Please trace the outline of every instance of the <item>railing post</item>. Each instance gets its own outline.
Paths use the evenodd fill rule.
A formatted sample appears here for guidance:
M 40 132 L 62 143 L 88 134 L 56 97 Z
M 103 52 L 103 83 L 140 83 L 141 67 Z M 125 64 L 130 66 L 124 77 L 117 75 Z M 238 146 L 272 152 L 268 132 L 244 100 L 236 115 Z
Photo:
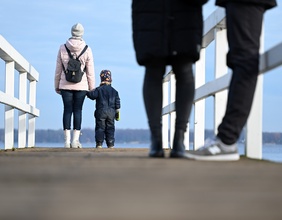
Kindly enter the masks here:
M 194 150 L 196 150 L 200 147 L 203 146 L 205 137 L 205 101 L 204 99 L 199 101 L 194 104 Z M 200 54 L 200 60 L 196 62 L 195 67 L 195 87 L 196 89 L 201 86 L 205 84 L 205 76 L 206 72 L 205 71 L 206 53 L 206 49 L 202 47 Z
M 190 123 L 188 123 L 187 126 L 186 133 L 185 131 L 184 138 L 184 145 L 186 150 L 189 150 L 190 148 L 190 139 L 189 135 L 190 131 Z
M 220 77 L 227 73 L 228 69 L 226 63 L 226 57 L 228 50 L 228 46 L 226 34 L 226 28 L 223 28 L 219 26 L 219 27 L 215 28 L 215 79 Z M 217 128 L 219 124 L 220 124 L 225 113 L 227 100 L 227 95 L 228 91 L 224 89 L 224 91 L 219 92 L 214 95 L 214 133 L 217 133 Z
M 18 135 L 18 148 L 24 148 L 26 145 L 26 132 L 27 128 L 26 123 L 27 118 L 25 112 L 19 110 L 19 116 Z M 27 72 L 21 72 L 19 76 L 19 99 L 21 102 L 26 103 L 27 99 Z
M 26 147 L 34 147 L 35 145 L 35 116 L 31 115 L 29 115 L 29 121 L 28 138 L 28 146 Z M 35 106 L 36 104 L 36 81 L 34 80 L 32 81 L 30 81 L 29 99 L 29 103 L 31 106 Z
M 263 74 L 259 74 L 258 78 L 251 111 L 247 122 L 246 129 L 245 151 L 246 156 L 250 158 L 261 159 L 262 159 L 262 126 L 263 112 L 262 114 L 263 108 Z M 264 49 L 264 32 L 262 27 L 262 32 L 260 42 L 260 53 L 263 53 Z
M 166 114 L 162 116 L 162 132 L 163 148 L 168 149 L 170 147 L 169 144 L 169 139 L 168 135 L 169 127 L 169 114 Z M 167 106 L 169 102 L 168 92 L 169 94 L 169 83 L 168 81 L 164 81 L 163 86 L 163 107 Z
M 173 138 L 174 138 L 175 126 L 176 112 L 174 111 L 170 113 L 170 148 L 172 148 Z M 173 74 L 171 74 L 170 83 L 170 103 L 175 103 L 176 89 L 176 84 L 175 75 Z
M 14 108 L 6 105 L 5 108 L 5 141 L 4 148 L 6 149 L 10 149 L 14 148 Z M 11 97 L 14 97 L 14 80 L 15 82 L 14 69 L 15 64 L 12 60 L 11 62 L 6 62 L 5 67 L 6 67 L 5 74 L 6 78 L 5 83 L 5 93 Z
M 263 90 L 263 75 L 261 74 L 258 78 L 257 85 L 254 98 L 252 107 L 251 112 L 248 119 L 246 129 L 245 151 L 245 155 L 250 158 L 258 159 L 262 159 L 262 108 L 263 102 L 262 104 Z

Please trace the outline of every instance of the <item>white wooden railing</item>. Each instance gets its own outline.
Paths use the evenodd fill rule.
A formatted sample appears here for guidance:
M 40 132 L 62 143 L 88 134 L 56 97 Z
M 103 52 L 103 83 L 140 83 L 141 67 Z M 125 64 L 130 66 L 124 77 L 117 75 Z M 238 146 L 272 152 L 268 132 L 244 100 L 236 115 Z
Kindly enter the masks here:
M 18 110 L 18 148 L 31 147 L 35 146 L 35 118 L 39 116 L 39 111 L 36 107 L 36 86 L 39 76 L 38 72 L 34 69 L 26 59 L 20 54 L 0 35 L 0 58 L 5 62 L 5 69 L 0 74 L 2 81 L 5 75 L 5 91 L 0 91 L 0 103 L 5 104 L 4 112 L 4 116 L 0 118 L 4 118 L 4 149 L 11 149 L 15 148 L 14 138 L 15 122 L 15 110 Z M 16 86 L 15 74 L 19 74 L 19 82 Z M 15 95 L 15 90 L 18 90 L 19 96 Z
M 228 46 L 226 36 L 225 11 L 218 7 L 204 22 L 203 43 L 201 53 L 201 58 L 195 65 L 195 85 L 196 89 L 194 103 L 194 138 L 193 149 L 195 150 L 204 144 L 205 136 L 205 99 L 212 96 L 215 108 L 211 111 L 214 115 L 214 130 L 215 134 L 218 126 L 221 121 L 224 114 L 227 100 L 227 91 L 231 77 L 231 73 L 226 66 L 226 54 L 228 50 Z M 262 118 L 263 78 L 263 74 L 281 65 L 282 65 L 282 43 L 263 53 L 263 43 L 264 37 L 262 33 L 261 42 L 260 73 L 251 112 L 246 125 L 245 155 L 250 158 L 262 159 Z M 174 133 L 175 117 L 175 80 L 172 70 L 164 77 L 163 86 L 163 138 L 164 148 L 171 148 Z M 214 59 L 214 80 L 206 82 L 206 75 L 207 63 L 206 58 L 207 52 L 207 48 L 213 46 L 215 54 L 207 58 Z M 188 123 L 188 128 L 185 137 L 185 146 L 189 150 L 189 134 L 190 126 Z

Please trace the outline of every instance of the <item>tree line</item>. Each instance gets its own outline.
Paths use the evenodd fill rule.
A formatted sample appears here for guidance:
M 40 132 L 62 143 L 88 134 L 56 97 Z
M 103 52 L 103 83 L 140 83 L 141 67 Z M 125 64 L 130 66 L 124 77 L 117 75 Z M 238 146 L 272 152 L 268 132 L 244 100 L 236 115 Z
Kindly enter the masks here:
M 149 130 L 145 129 L 117 129 L 115 132 L 115 138 L 117 143 L 131 143 L 136 142 L 141 143 L 145 143 L 149 142 L 150 138 Z M 62 129 L 55 130 L 53 129 L 37 129 L 35 133 L 35 139 L 37 143 L 59 143 L 64 142 L 64 133 Z M 95 142 L 95 130 L 93 129 L 82 129 L 81 131 L 80 142 L 83 143 L 91 143 Z M 0 142 L 4 142 L 4 129 L 0 129 Z M 14 132 L 14 139 L 16 143 L 18 139 L 18 132 L 16 129 Z
M 148 129 L 116 129 L 115 135 L 116 143 L 150 143 L 150 133 Z M 35 138 L 37 143 L 60 143 L 64 141 L 64 134 L 62 129 L 55 130 L 49 129 L 38 129 L 36 131 Z M 263 144 L 282 144 L 282 133 L 278 132 L 263 132 Z M 91 143 L 95 142 L 95 129 L 82 129 L 81 134 L 80 141 L 83 143 Z M 205 130 L 205 137 L 213 137 L 213 131 L 211 130 Z M 4 129 L 0 129 L 0 142 L 4 142 Z M 189 134 L 190 142 L 193 142 L 194 138 L 193 130 Z M 17 142 L 18 134 L 17 130 L 14 130 L 14 136 L 15 142 Z M 244 132 L 241 136 L 238 142 L 244 142 L 245 138 Z

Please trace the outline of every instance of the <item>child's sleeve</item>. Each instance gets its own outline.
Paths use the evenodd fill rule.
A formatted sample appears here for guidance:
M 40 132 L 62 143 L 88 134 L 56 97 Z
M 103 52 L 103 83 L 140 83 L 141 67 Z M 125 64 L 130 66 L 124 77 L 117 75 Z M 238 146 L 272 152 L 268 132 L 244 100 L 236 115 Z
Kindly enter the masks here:
M 94 88 L 96 89 L 87 92 L 87 94 L 86 94 L 89 99 L 93 100 L 97 99 L 98 95 L 98 88 Z
M 120 109 L 121 107 L 120 98 L 118 92 L 116 92 L 115 103 L 115 109 Z

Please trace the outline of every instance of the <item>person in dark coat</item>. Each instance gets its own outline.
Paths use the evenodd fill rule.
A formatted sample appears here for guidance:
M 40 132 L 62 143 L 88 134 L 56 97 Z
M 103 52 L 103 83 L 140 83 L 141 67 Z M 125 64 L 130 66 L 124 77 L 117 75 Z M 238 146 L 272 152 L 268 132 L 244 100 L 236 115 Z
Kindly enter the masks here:
M 117 90 L 114 89 L 111 85 L 112 82 L 111 71 L 107 70 L 102 70 L 100 74 L 101 83 L 100 86 L 92 90 L 87 93 L 87 97 L 92 100 L 96 100 L 96 109 L 94 115 L 96 124 L 95 128 L 95 132 L 96 148 L 101 148 L 105 139 L 108 148 L 113 148 L 115 141 L 115 120 L 119 120 L 119 111 L 121 106 L 120 102 L 120 98 Z
M 162 143 L 162 83 L 163 77 L 166 72 L 166 66 L 171 65 L 176 78 L 176 118 L 174 139 L 170 157 L 183 157 L 185 152 L 184 137 L 193 102 L 195 87 L 192 66 L 199 58 L 199 53 L 201 48 L 203 27 L 202 6 L 208 0 L 132 0 L 132 18 L 133 40 L 136 57 L 138 64 L 145 67 L 145 75 L 143 87 L 143 95 L 151 136 L 151 143 L 149 157 L 164 157 L 164 153 Z
M 226 111 L 222 121 L 218 128 L 218 133 L 212 140 L 208 140 L 204 146 L 196 151 L 187 153 L 188 158 L 199 160 L 213 160 L 217 161 L 224 160 L 230 161 L 235 160 L 239 160 L 237 141 L 243 128 L 247 121 L 251 108 L 256 87 L 259 70 L 259 60 L 260 38 L 262 26 L 263 16 L 266 10 L 276 6 L 276 0 L 217 0 L 216 5 L 224 7 L 226 12 L 227 37 L 229 46 L 229 51 L 227 55 L 227 64 L 233 71 L 232 77 L 229 88 L 228 98 Z

